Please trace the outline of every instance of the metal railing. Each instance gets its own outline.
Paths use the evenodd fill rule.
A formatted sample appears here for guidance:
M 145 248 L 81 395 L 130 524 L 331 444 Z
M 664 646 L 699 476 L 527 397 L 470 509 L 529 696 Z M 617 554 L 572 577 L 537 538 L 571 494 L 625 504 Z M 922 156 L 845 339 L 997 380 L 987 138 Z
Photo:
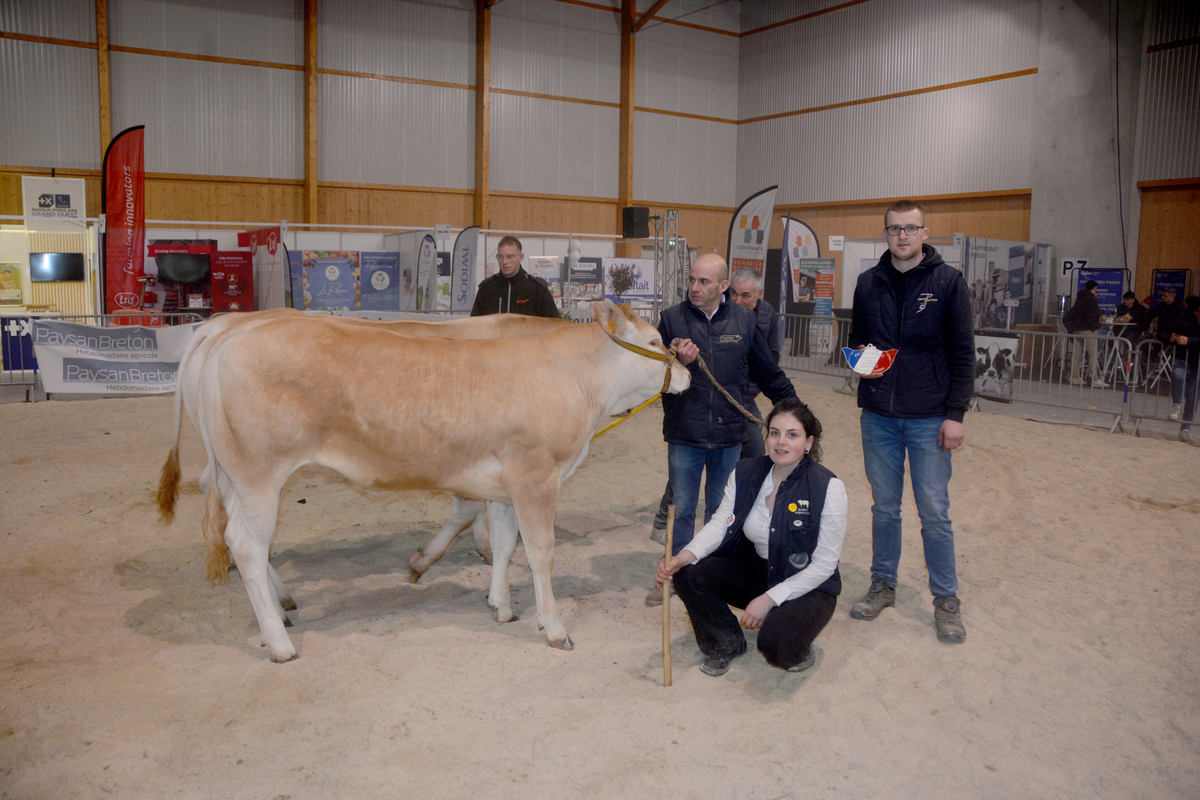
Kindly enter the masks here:
M 37 363 L 32 344 L 32 324 L 35 319 L 48 319 L 89 325 L 102 328 L 141 325 L 147 327 L 161 327 L 199 322 L 205 318 L 200 314 L 184 312 L 166 314 L 154 312 L 131 311 L 118 314 L 71 314 L 47 313 L 0 317 L 0 325 L 5 331 L 0 349 L 0 387 L 14 386 L 25 388 L 26 402 L 31 402 L 39 384 Z
M 1193 409 L 1200 408 L 1200 384 L 1195 367 L 1187 369 L 1182 349 L 1150 339 L 1136 342 L 1121 336 L 982 329 L 976 331 L 976 394 L 971 406 L 977 407 L 980 399 L 1002 402 L 1023 402 L 1104 415 L 1111 419 L 1110 431 L 1121 430 L 1136 434 L 1143 420 L 1188 423 L 1188 399 Z M 857 385 L 857 378 L 847 364 L 841 350 L 848 345 L 850 320 L 833 317 L 781 314 L 783 337 L 780 365 L 786 369 L 844 378 L 848 389 Z M 1179 414 L 1174 416 L 1177 401 Z

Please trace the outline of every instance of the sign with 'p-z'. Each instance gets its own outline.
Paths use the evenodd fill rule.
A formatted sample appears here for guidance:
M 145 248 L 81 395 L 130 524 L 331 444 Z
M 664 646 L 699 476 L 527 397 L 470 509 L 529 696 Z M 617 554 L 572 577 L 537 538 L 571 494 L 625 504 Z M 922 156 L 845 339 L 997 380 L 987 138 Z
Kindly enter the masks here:
M 1066 276 L 1070 274 L 1071 270 L 1076 269 L 1084 269 L 1088 267 L 1090 259 L 1086 258 L 1074 258 L 1072 259 L 1063 259 L 1061 263 L 1062 267 L 1062 275 Z

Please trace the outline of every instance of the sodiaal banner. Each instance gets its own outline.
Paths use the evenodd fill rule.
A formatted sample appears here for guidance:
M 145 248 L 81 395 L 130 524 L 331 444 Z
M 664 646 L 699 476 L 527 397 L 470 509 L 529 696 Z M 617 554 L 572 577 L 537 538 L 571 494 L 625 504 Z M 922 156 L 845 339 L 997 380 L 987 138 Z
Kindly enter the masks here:
M 50 319 L 38 319 L 33 322 L 33 344 L 44 389 L 53 394 L 72 393 L 134 395 L 172 393 L 176 387 L 179 362 L 195 329 L 201 323 L 160 328 L 136 326 L 102 328 Z

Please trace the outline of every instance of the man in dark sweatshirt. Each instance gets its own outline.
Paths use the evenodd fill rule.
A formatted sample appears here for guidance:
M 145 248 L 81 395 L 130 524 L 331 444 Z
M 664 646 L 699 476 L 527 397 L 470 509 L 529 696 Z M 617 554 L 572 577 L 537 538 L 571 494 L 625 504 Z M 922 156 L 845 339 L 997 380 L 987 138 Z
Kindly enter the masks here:
M 859 276 L 853 300 L 850 346 L 861 349 L 870 343 L 880 350 L 898 349 L 892 368 L 875 377 L 863 376 L 858 389 L 865 471 L 872 490 L 872 584 L 863 599 L 852 607 L 850 614 L 856 619 L 872 620 L 894 603 L 901 546 L 901 507 L 905 458 L 907 454 L 914 498 L 921 518 L 924 552 L 934 604 L 934 623 L 939 640 L 958 643 L 966 638 L 959 605 L 953 532 L 948 512 L 951 451 L 963 443 L 963 420 L 974 389 L 974 339 L 969 291 L 960 273 L 945 263 L 933 248 L 923 243 L 929 236 L 922 207 L 903 199 L 889 206 L 884 219 L 888 250 L 876 265 Z
M 499 272 L 482 281 L 478 288 L 470 316 L 477 316 L 500 313 L 511 313 L 552 318 L 558 318 L 560 315 L 550 291 L 541 279 L 530 275 L 522 267 L 523 255 L 521 242 L 515 236 L 505 236 L 500 240 L 496 256 Z

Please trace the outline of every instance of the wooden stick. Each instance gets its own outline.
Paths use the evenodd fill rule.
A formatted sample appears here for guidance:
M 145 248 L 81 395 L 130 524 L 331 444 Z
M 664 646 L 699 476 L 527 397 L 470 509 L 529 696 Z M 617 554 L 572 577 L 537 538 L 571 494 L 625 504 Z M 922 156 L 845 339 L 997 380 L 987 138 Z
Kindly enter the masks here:
M 663 600 L 663 611 L 662 620 L 664 688 L 672 685 L 671 649 L 670 630 L 670 606 L 671 586 L 669 581 L 662 586 Z M 665 561 L 669 564 L 672 557 L 672 544 L 675 513 L 675 507 L 672 503 L 668 510 L 668 518 L 666 530 L 665 553 Z

